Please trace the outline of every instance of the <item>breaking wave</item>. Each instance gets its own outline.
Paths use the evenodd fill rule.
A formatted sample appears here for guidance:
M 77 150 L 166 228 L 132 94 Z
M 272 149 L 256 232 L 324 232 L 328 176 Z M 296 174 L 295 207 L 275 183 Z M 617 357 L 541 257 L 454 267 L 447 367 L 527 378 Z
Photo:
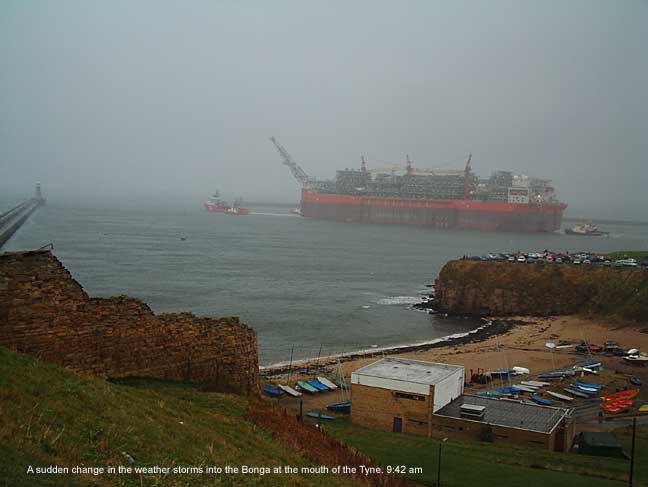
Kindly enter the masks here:
M 390 297 L 379 299 L 376 304 L 385 305 L 396 305 L 411 304 L 415 304 L 421 301 L 421 296 L 393 296 L 395 297 Z

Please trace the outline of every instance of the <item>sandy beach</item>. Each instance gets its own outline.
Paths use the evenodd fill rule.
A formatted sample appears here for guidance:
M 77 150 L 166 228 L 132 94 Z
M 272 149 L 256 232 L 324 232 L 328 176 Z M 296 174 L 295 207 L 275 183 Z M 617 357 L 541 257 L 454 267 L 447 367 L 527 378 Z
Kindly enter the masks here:
M 466 380 L 470 381 L 471 369 L 475 371 L 479 368 L 489 371 L 516 366 L 528 368 L 532 375 L 568 366 L 589 359 L 586 355 L 575 352 L 574 347 L 552 351 L 545 346 L 547 342 L 569 341 L 577 344 L 585 340 L 592 344 L 602 345 L 606 341 L 615 341 L 624 349 L 635 348 L 648 352 L 648 324 L 622 324 L 575 316 L 559 316 L 546 318 L 524 317 L 490 318 L 495 322 L 510 324 L 507 331 L 469 343 L 444 345 L 435 348 L 385 354 L 384 356 L 409 358 L 464 366 L 466 370 Z M 381 352 L 370 356 L 341 358 L 339 364 L 337 359 L 325 359 L 297 364 L 290 374 L 290 383 L 298 379 L 328 372 L 328 375 L 335 375 L 340 367 L 348 381 L 351 372 L 382 357 Z M 595 380 L 605 383 L 611 389 L 627 387 L 630 375 L 640 377 L 644 383 L 648 383 L 648 367 L 640 367 L 626 364 L 621 357 L 595 355 L 604 363 L 604 369 Z M 270 369 L 265 371 L 264 383 L 287 383 L 288 372 L 284 369 L 272 373 Z M 322 403 L 330 402 L 330 398 L 305 396 L 309 409 L 317 408 Z M 494 383 L 488 386 L 476 385 L 469 387 L 473 392 L 499 386 Z

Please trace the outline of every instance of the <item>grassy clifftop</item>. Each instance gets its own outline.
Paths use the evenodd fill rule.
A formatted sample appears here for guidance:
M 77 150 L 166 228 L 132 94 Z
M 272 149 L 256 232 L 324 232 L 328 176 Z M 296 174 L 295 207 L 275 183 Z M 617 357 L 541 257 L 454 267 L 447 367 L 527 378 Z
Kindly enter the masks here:
M 448 262 L 440 272 L 436 286 L 438 306 L 442 310 L 453 313 L 504 315 L 522 314 L 541 315 L 589 313 L 631 321 L 648 321 L 648 271 L 634 268 L 615 268 L 590 265 L 527 264 L 485 261 L 456 260 Z
M 0 486 L 152 486 L 275 485 L 279 486 L 316 485 L 355 485 L 350 479 L 331 476 L 286 475 L 231 475 L 227 476 L 158 474 L 150 475 L 30 475 L 26 473 L 29 465 L 45 467 L 51 465 L 69 466 L 82 465 L 88 466 L 129 465 L 125 452 L 135 460 L 133 466 L 198 466 L 227 465 L 272 466 L 276 465 L 307 466 L 308 461 L 275 443 L 269 436 L 242 418 L 247 400 L 239 396 L 200 392 L 192 386 L 148 380 L 132 380 L 116 384 L 89 377 L 82 377 L 24 355 L 12 353 L 0 347 Z

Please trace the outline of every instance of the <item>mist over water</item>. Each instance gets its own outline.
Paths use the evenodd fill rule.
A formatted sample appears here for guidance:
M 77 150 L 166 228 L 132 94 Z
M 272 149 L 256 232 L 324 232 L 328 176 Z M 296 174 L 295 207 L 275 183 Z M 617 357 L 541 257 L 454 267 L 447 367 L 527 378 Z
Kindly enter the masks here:
M 293 345 L 295 359 L 324 355 L 382 346 L 414 343 L 474 329 L 476 321 L 435 316 L 410 309 L 448 259 L 491 252 L 546 249 L 608 251 L 630 249 L 648 249 L 648 226 L 605 225 L 612 235 L 608 238 L 583 238 L 556 234 L 530 235 L 450 231 L 407 226 L 316 221 L 291 215 L 287 207 L 255 206 L 256 214 L 240 217 L 205 212 L 197 207 L 173 212 L 147 209 L 92 209 L 52 204 L 38 209 L 2 250 L 38 248 L 52 241 L 56 255 L 91 296 L 129 295 L 144 300 L 155 312 L 184 311 L 216 316 L 236 315 L 258 331 L 261 364 L 288 361 Z
M 646 61 L 648 3 L 644 1 L 552 0 L 433 1 L 279 2 L 175 2 L 114 0 L 109 2 L 3 0 L 0 9 L 0 194 L 22 196 L 39 179 L 47 196 L 76 205 L 134 206 L 155 204 L 181 207 L 219 188 L 228 200 L 241 195 L 248 201 L 297 202 L 300 190 L 267 138 L 274 134 L 311 177 L 333 178 L 337 169 L 358 168 L 363 154 L 370 168 L 404 162 L 407 153 L 420 168 L 445 167 L 461 169 L 469 151 L 473 154 L 473 171 L 484 178 L 497 168 L 554 180 L 558 197 L 569 205 L 567 216 L 643 221 L 648 203 L 646 157 L 648 150 L 648 65 Z

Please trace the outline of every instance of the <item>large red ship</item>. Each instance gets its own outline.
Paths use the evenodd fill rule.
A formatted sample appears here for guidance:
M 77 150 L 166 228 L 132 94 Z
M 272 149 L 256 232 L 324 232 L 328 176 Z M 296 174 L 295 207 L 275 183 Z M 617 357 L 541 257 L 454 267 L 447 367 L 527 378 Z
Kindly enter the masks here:
M 425 225 L 437 228 L 521 232 L 552 232 L 561 228 L 563 213 L 567 205 L 557 200 L 550 180 L 518 175 L 508 171 L 496 171 L 488 179 L 480 179 L 472 173 L 469 155 L 463 170 L 415 169 L 408 157 L 405 165 L 372 170 L 368 169 L 363 157 L 360 169 L 349 169 L 337 171 L 335 180 L 316 180 L 309 177 L 284 148 L 271 138 L 295 178 L 302 184 L 301 213 L 304 217 L 342 221 Z

